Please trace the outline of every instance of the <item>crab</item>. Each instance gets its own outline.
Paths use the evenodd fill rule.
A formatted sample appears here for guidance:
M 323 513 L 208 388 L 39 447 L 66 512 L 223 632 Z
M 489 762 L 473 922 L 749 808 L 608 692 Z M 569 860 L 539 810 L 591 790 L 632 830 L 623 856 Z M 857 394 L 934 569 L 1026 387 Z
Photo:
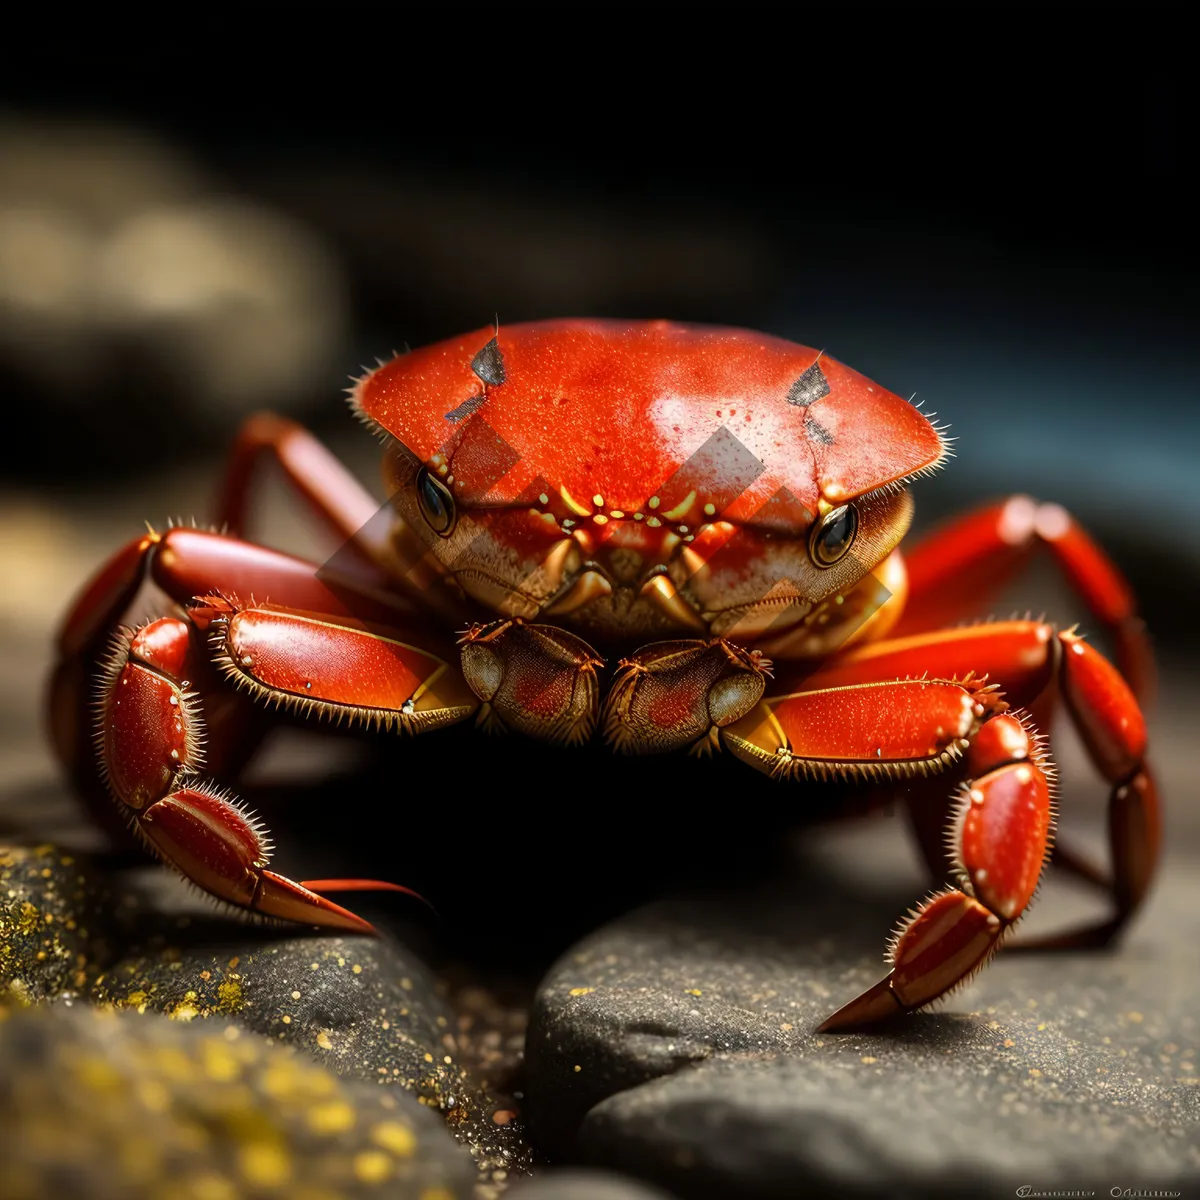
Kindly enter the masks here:
M 825 1020 L 822 1030 L 859 1027 L 931 1004 L 983 967 L 1027 909 L 1050 857 L 1111 894 L 1111 915 L 1042 944 L 1092 947 L 1112 941 L 1138 907 L 1152 880 L 1160 843 L 1159 806 L 1140 703 L 1154 664 L 1131 589 L 1106 553 L 1063 508 L 1015 495 L 953 520 L 901 554 L 913 511 L 909 485 L 950 456 L 950 438 L 921 409 L 818 351 L 757 332 L 656 322 L 565 320 L 484 329 L 392 358 L 352 381 L 350 407 L 384 441 L 384 507 L 303 427 L 271 413 L 250 418 L 231 448 L 214 530 L 178 527 L 134 537 L 99 570 L 64 618 L 50 700 L 56 748 L 85 791 L 122 815 L 152 851 L 213 897 L 263 917 L 363 934 L 376 930 L 328 895 L 400 885 L 353 879 L 295 881 L 270 869 L 268 832 L 229 788 L 248 755 L 246 705 L 412 735 L 470 720 L 536 741 L 576 744 L 597 736 L 625 755 L 722 752 L 769 776 L 798 807 L 805 789 L 852 785 L 856 810 L 901 802 L 938 887 L 904 919 L 890 946 L 887 976 Z M 1061 702 L 1109 790 L 1110 874 L 1054 841 L 1055 776 L 1044 733 Z M 1116 667 L 1077 632 L 1034 619 L 960 623 L 1041 549 L 1047 550 L 1115 649 Z M 252 481 L 268 458 L 344 545 L 324 566 L 243 539 Z M 161 615 L 134 628 L 120 624 L 147 580 L 166 597 Z

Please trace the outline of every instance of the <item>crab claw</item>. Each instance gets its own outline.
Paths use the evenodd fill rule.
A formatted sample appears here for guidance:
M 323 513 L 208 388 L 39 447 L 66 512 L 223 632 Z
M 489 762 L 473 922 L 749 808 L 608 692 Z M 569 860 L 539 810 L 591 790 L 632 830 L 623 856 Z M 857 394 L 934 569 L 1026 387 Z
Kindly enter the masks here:
M 921 1006 L 944 994 L 982 967 L 997 947 L 1008 924 L 973 898 L 956 889 L 937 894 L 923 903 L 896 939 L 891 952 L 892 970 L 885 978 L 833 1014 L 818 1028 L 819 1033 L 868 1025 Z
M 349 932 L 378 937 L 378 932 L 373 925 L 301 884 L 268 870 L 262 869 L 251 907 L 266 915 L 309 925 L 339 929 Z
M 139 827 L 162 856 L 194 882 L 218 898 L 266 916 L 369 936 L 378 936 L 378 931 L 368 922 L 321 895 L 319 891 L 387 890 L 415 895 L 409 888 L 374 880 L 330 879 L 298 883 L 265 867 L 270 845 L 260 824 L 223 793 L 202 785 L 180 788 L 147 808 L 140 816 Z
M 349 878 L 338 879 L 307 880 L 301 881 L 300 886 L 314 892 L 324 894 L 331 893 L 365 891 L 383 891 L 401 894 L 414 898 L 435 912 L 432 904 L 418 892 L 405 886 L 389 882 L 377 880 Z

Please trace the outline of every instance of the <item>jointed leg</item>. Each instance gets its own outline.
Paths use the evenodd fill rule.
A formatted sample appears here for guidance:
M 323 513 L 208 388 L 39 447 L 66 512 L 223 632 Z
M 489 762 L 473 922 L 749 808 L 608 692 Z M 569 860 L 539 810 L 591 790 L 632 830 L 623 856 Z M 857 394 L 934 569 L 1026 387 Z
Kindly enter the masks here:
M 102 770 L 114 797 L 124 806 L 137 832 L 156 853 L 209 893 L 244 908 L 275 916 L 303 920 L 369 933 L 367 923 L 266 868 L 271 844 L 261 824 L 235 800 L 202 777 L 204 729 L 200 697 L 181 676 L 191 647 L 189 623 L 176 618 L 163 618 L 136 632 L 118 634 L 103 687 L 97 740 Z
M 246 421 L 232 446 L 217 503 L 218 522 L 228 531 L 244 537 L 253 484 L 265 459 L 274 459 L 284 478 L 342 544 L 331 560 L 319 570 L 322 579 L 347 576 L 356 581 L 391 593 L 394 603 L 402 603 L 397 593 L 402 592 L 411 612 L 436 606 L 443 617 L 449 612 L 461 617 L 456 592 L 439 588 L 435 598 L 428 589 L 441 575 L 423 543 L 409 532 L 389 505 L 381 505 L 316 437 L 297 423 L 271 413 L 259 413 Z
M 959 518 L 933 532 L 905 554 L 910 590 L 908 604 L 893 633 L 900 637 L 950 625 L 975 613 L 1027 564 L 1039 548 L 1046 548 L 1084 604 L 1114 641 L 1117 663 L 1136 696 L 1145 697 L 1151 690 L 1155 674 L 1153 654 L 1129 584 L 1107 554 L 1067 511 L 1055 504 L 1041 504 L 1026 496 L 1015 496 Z
M 194 883 L 221 900 L 266 916 L 363 933 L 374 932 L 369 924 L 315 892 L 368 888 L 408 892 L 397 885 L 357 879 L 297 883 L 266 868 L 272 847 L 264 826 L 232 795 L 204 775 L 204 698 L 189 688 L 189 661 L 196 655 L 196 638 L 204 639 L 221 672 L 258 698 L 321 713 L 331 719 L 391 725 L 414 732 L 465 718 L 474 708 L 466 688 L 437 659 L 380 634 L 278 609 L 244 608 L 214 598 L 192 610 L 191 620 L 164 617 L 134 633 L 118 634 L 100 684 L 97 741 L 102 769 L 112 793 L 147 844 Z
M 984 724 L 965 755 L 964 772 L 969 780 L 956 797 L 945 832 L 953 857 L 950 886 L 931 896 L 901 925 L 888 950 L 892 969 L 885 979 L 833 1014 L 819 1027 L 824 1031 L 854 1027 L 922 1006 L 960 985 L 983 966 L 1030 903 L 1049 850 L 1053 817 L 1049 772 L 1034 735 L 1017 717 L 1003 713 Z
M 325 572 L 320 578 L 311 562 L 233 538 L 195 529 L 175 528 L 162 535 L 151 532 L 141 535 L 116 552 L 79 594 L 63 621 L 59 637 L 59 659 L 48 692 L 49 722 L 57 753 L 90 799 L 94 798 L 88 775 L 94 776 L 89 712 L 92 674 L 111 637 L 146 582 L 153 582 L 180 605 L 208 592 L 275 603 L 351 621 L 358 619 L 402 630 L 413 621 L 414 606 L 388 593 Z M 447 655 L 453 650 L 422 630 L 421 643 Z
M 827 1030 L 865 1024 L 925 1005 L 958 985 L 984 964 L 1031 900 L 1049 844 L 1052 810 L 1047 767 L 1030 732 L 1006 708 L 994 689 L 978 681 L 926 678 L 825 686 L 814 677 L 803 692 L 767 697 L 745 718 L 722 731 L 722 740 L 734 754 L 778 778 L 861 778 L 884 782 L 947 775 L 960 763 L 970 783 L 960 791 L 954 816 L 946 832 L 953 842 L 952 884 L 924 902 L 894 940 L 891 951 L 892 970 L 883 981 L 832 1016 L 821 1028 Z
M 1153 877 L 1161 842 L 1161 822 L 1155 782 L 1146 758 L 1147 740 L 1144 717 L 1123 678 L 1098 652 L 1072 631 L 1060 632 L 1042 621 L 1000 622 L 888 640 L 849 653 L 842 661 L 804 683 L 809 688 L 870 678 L 888 678 L 924 672 L 948 678 L 978 672 L 1003 688 L 1005 699 L 1012 707 L 1035 711 L 1040 698 L 1060 691 L 1096 768 L 1110 784 L 1108 834 L 1112 872 L 1109 879 L 1069 850 L 1062 858 L 1069 870 L 1094 882 L 1100 880 L 1113 897 L 1114 913 L 1099 924 L 1036 943 L 1047 946 L 1104 944 L 1124 926 L 1141 903 Z M 936 830 L 939 810 L 932 798 L 918 798 L 913 816 L 919 839 L 938 876 L 944 871 L 944 854 Z
M 225 476 L 217 502 L 217 523 L 236 535 L 245 535 L 253 483 L 265 455 L 275 460 L 288 484 L 306 500 L 312 510 L 334 534 L 344 541 L 353 540 L 379 510 L 379 504 L 324 445 L 299 424 L 272 413 L 259 413 L 249 418 L 241 428 L 229 452 Z M 368 561 L 380 561 L 373 553 L 366 553 Z M 374 549 L 355 542 L 360 550 Z
M 91 675 L 110 638 L 145 583 L 150 580 L 182 606 L 195 596 L 211 593 L 282 604 L 291 608 L 404 629 L 414 621 L 414 606 L 392 594 L 326 572 L 318 578 L 316 566 L 304 560 L 233 538 L 200 530 L 175 528 L 162 535 L 151 532 L 141 535 L 116 552 L 79 594 L 62 622 L 59 638 L 59 658 L 48 693 L 49 721 L 57 753 L 87 794 L 91 791 L 86 778 L 92 767 L 89 713 Z M 436 652 L 451 652 L 422 630 L 421 641 Z
M 160 538 L 152 534 L 123 549 L 76 604 L 63 643 L 71 648 L 57 671 L 51 697 L 58 744 L 64 759 L 86 781 L 89 761 L 98 765 L 113 798 L 151 848 L 200 886 L 221 899 L 265 915 L 368 932 L 366 923 L 308 889 L 266 869 L 270 839 L 238 801 L 203 775 L 205 727 L 214 727 L 223 746 L 230 727 L 223 715 L 235 693 L 221 686 L 220 671 L 254 698 L 317 712 L 334 720 L 391 725 L 414 732 L 466 718 L 478 704 L 451 662 L 452 646 L 439 658 L 437 640 L 420 630 L 404 634 L 391 599 L 317 579 L 312 564 L 237 539 L 177 528 Z M 122 630 L 99 661 L 94 650 L 102 622 L 113 629 L 147 576 L 185 607 L 180 615 L 160 618 L 137 632 Z M 96 754 L 86 754 L 87 708 L 95 695 Z M 352 880 L 319 881 L 326 891 L 394 885 Z

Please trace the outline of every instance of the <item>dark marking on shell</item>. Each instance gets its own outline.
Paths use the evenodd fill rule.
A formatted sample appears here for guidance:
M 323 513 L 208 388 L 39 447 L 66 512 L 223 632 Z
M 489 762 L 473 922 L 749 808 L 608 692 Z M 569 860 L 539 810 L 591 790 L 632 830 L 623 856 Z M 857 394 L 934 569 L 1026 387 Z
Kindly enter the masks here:
M 832 445 L 834 441 L 833 434 L 813 418 L 809 417 L 805 422 L 805 432 L 810 439 L 824 446 Z
M 472 371 L 486 384 L 493 386 L 500 386 L 506 382 L 506 374 L 503 359 L 498 343 L 498 339 L 493 336 L 474 357 L 471 364 Z
M 445 419 L 452 422 L 456 422 L 470 415 L 479 409 L 487 397 L 482 393 L 469 397 L 453 410 L 445 414 Z
M 831 390 L 827 380 L 819 364 L 819 360 L 801 374 L 788 390 L 787 401 L 794 405 L 805 407 L 829 394 Z

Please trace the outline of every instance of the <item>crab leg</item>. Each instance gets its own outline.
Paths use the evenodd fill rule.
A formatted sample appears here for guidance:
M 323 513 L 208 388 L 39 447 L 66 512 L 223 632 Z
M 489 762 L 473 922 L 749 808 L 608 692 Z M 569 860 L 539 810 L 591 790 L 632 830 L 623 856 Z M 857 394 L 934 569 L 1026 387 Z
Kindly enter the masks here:
M 48 691 L 49 724 L 57 754 L 79 780 L 85 796 L 92 797 L 87 778 L 92 762 L 88 713 L 90 678 L 110 636 L 148 579 L 180 604 L 210 592 L 267 598 L 289 607 L 375 622 L 399 629 L 412 625 L 413 606 L 401 598 L 377 590 L 360 581 L 323 572 L 319 578 L 313 563 L 237 539 L 197 529 L 174 528 L 161 535 L 150 531 L 130 541 L 104 564 L 71 605 L 62 623 L 59 638 L 59 660 Z
M 115 798 L 123 805 L 135 829 L 164 860 L 217 899 L 266 916 L 367 934 L 375 932 L 368 923 L 317 893 L 317 889 L 267 869 L 272 845 L 264 827 L 234 796 L 203 777 L 203 718 L 199 699 L 184 677 L 195 631 L 205 634 L 219 669 L 257 697 L 343 719 L 416 731 L 465 718 L 473 710 L 469 692 L 441 660 L 375 631 L 343 625 L 284 610 L 240 607 L 216 597 L 193 606 L 190 620 L 164 617 L 133 633 L 119 633 L 101 687 L 97 741 L 103 773 Z M 409 892 L 398 885 L 366 880 L 313 881 L 328 891 L 376 889 Z M 445 674 L 442 694 L 435 689 L 439 676 Z
M 59 750 L 76 771 L 83 772 L 82 719 L 100 629 L 114 627 L 147 577 L 186 607 L 187 616 L 164 616 L 136 631 L 119 629 L 98 669 L 96 760 L 107 788 L 146 843 L 200 887 L 222 900 L 268 916 L 371 933 L 370 925 L 310 889 L 266 868 L 271 846 L 263 828 L 234 797 L 202 776 L 206 732 L 213 716 L 225 727 L 230 708 L 216 672 L 229 675 L 256 699 L 308 709 L 331 718 L 417 731 L 468 717 L 478 703 L 426 632 L 404 626 L 405 605 L 348 580 L 317 579 L 313 564 L 229 537 L 189 529 L 174 529 L 162 536 L 147 535 L 122 548 L 85 591 L 67 618 L 62 644 L 68 651 L 56 675 L 51 698 Z M 325 890 L 406 889 L 366 880 L 316 880 Z M 246 606 L 228 595 L 271 597 L 273 603 Z
M 1146 758 L 1147 736 L 1144 717 L 1126 682 L 1110 663 L 1073 630 L 1059 631 L 1044 622 L 1010 620 L 887 640 L 854 650 L 837 664 L 806 680 L 805 686 L 818 687 L 927 672 L 936 676 L 954 677 L 976 671 L 1003 688 L 1005 699 L 1015 707 L 1030 708 L 1057 682 L 1076 726 L 1096 768 L 1110 784 L 1108 834 L 1112 876 L 1106 879 L 1097 869 L 1067 850 L 1060 855 L 1074 873 L 1104 886 L 1113 895 L 1114 915 L 1097 924 L 1037 942 L 1037 946 L 1100 945 L 1112 939 L 1141 904 L 1153 877 L 1161 845 L 1161 817 L 1154 778 Z M 910 807 L 920 843 L 933 870 L 940 876 L 946 865 L 939 817 L 944 807 L 932 797 L 910 796 Z
M 929 897 L 901 925 L 889 948 L 890 971 L 884 979 L 826 1019 L 819 1030 L 830 1031 L 869 1024 L 900 1012 L 917 1009 L 955 989 L 983 967 L 1032 900 L 1050 844 L 1053 810 L 1047 766 L 1030 731 L 1014 716 L 1003 713 L 985 722 L 966 753 L 965 766 L 971 782 L 961 791 L 948 834 L 956 861 L 951 885 Z
M 880 781 L 942 774 L 961 761 L 971 782 L 962 792 L 951 834 L 954 840 L 955 884 L 925 900 L 894 941 L 889 976 L 828 1019 L 823 1030 L 870 1023 L 924 1005 L 945 994 L 983 966 L 1032 897 L 1049 844 L 1052 809 L 1046 766 L 1034 737 L 1020 720 L 1008 714 L 995 689 L 980 682 L 925 678 L 828 686 L 814 676 L 806 691 L 768 696 L 748 715 L 722 732 L 722 740 L 736 755 L 778 778 L 857 778 Z
M 1152 689 L 1155 673 L 1153 653 L 1130 586 L 1112 559 L 1064 508 L 1017 495 L 953 520 L 905 551 L 910 591 L 908 605 L 892 633 L 902 636 L 948 625 L 976 612 L 980 604 L 996 594 L 1043 547 L 1047 548 L 1067 580 L 1102 627 L 1114 638 L 1117 664 L 1130 683 L 1135 696 L 1146 697 Z
M 333 454 L 306 428 L 274 413 L 261 412 L 246 419 L 231 447 L 217 505 L 217 524 L 225 527 L 232 533 L 244 535 L 253 485 L 265 456 L 275 459 L 287 483 L 308 502 L 309 507 L 337 537 L 352 542 L 369 562 L 379 563 L 383 547 L 363 544 L 357 536 L 379 511 L 379 504 Z

